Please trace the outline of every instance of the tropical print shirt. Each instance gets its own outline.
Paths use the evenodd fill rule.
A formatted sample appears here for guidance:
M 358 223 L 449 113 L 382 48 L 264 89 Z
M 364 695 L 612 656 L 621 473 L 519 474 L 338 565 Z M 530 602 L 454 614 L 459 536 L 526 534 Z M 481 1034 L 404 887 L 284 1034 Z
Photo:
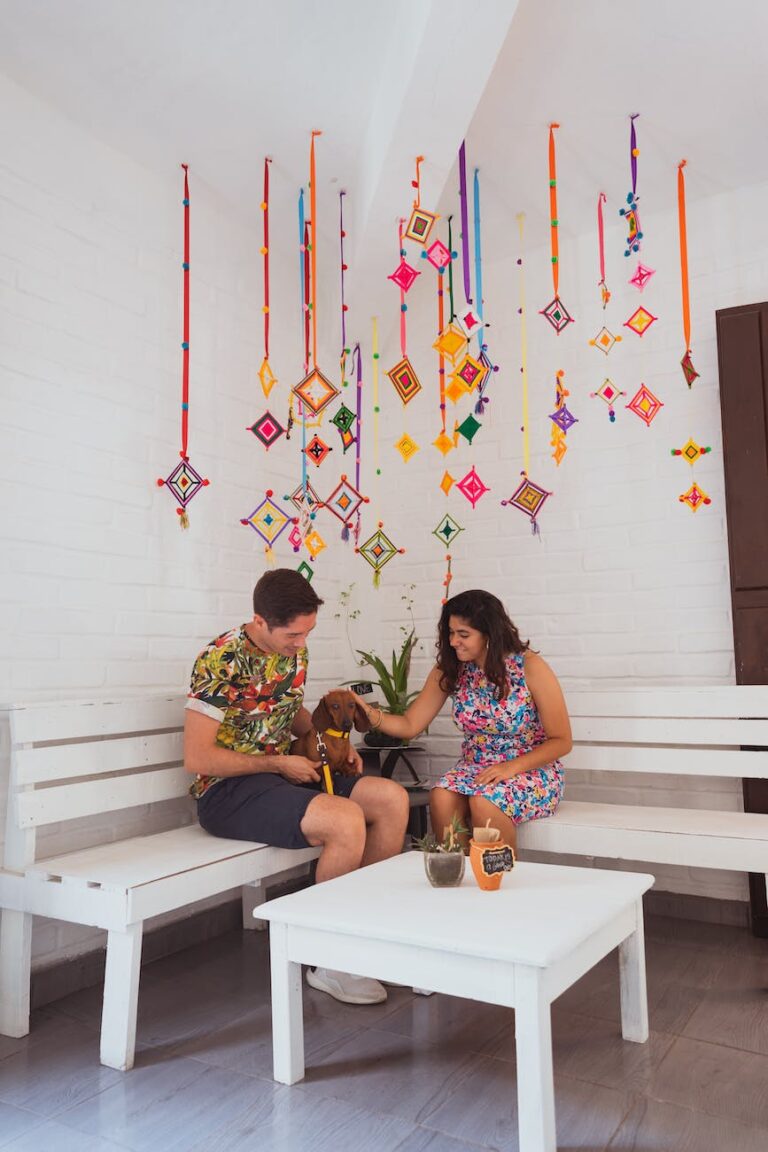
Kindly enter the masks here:
M 241 753 L 259 755 L 288 753 L 292 739 L 291 725 L 302 704 L 308 663 L 308 653 L 305 647 L 295 657 L 263 652 L 250 640 L 243 625 L 216 638 L 201 652 L 194 665 L 186 707 L 219 721 L 217 744 Z M 221 778 L 198 774 L 189 792 L 198 799 Z

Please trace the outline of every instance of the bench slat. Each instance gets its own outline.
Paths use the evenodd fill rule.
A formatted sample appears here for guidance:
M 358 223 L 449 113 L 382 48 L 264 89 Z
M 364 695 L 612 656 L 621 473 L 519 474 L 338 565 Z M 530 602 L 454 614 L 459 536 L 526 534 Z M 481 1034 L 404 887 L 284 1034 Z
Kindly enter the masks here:
M 768 716 L 768 685 L 728 685 L 681 688 L 673 685 L 649 687 L 627 685 L 627 687 L 584 690 L 576 689 L 566 691 L 567 703 L 571 716 L 634 716 L 716 718 L 763 718 Z
M 663 718 L 628 716 L 572 716 L 571 722 L 574 739 L 581 742 L 641 744 L 702 745 L 738 746 L 745 745 L 768 747 L 768 720 L 700 719 Z
M 192 780 L 181 766 L 126 777 L 118 777 L 90 782 L 86 785 L 65 785 L 18 793 L 15 798 L 18 825 L 22 828 L 31 828 L 66 820 L 149 804 L 186 795 Z
M 183 722 L 184 694 L 159 695 L 155 698 L 125 698 L 120 700 L 88 702 L 75 701 L 58 704 L 34 704 L 9 710 L 12 744 L 21 744 L 150 731 L 163 728 L 178 729 Z
M 633 745 L 619 746 L 599 744 L 577 744 L 564 760 L 565 768 L 586 771 L 632 772 L 705 777 L 768 778 L 768 752 L 756 752 L 736 751 L 731 749 L 643 747 Z
M 13 777 L 18 785 L 34 784 L 94 775 L 101 775 L 154 765 L 177 763 L 181 760 L 183 752 L 183 734 L 179 731 L 70 744 L 16 749 L 13 756 Z

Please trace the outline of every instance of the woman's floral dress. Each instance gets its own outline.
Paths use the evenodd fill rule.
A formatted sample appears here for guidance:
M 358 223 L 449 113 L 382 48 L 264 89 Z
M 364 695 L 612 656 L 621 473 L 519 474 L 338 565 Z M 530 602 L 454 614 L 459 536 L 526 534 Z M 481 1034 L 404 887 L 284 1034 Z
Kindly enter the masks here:
M 560 761 L 482 787 L 475 783 L 475 777 L 483 768 L 514 759 L 542 743 L 546 735 L 524 677 L 524 653 L 509 655 L 506 665 L 511 688 L 506 699 L 500 700 L 495 686 L 487 680 L 483 671 L 473 662 L 465 663 L 460 671 L 453 699 L 453 719 L 464 734 L 460 760 L 456 767 L 443 775 L 436 786 L 468 796 L 484 796 L 517 824 L 554 814 L 563 793 L 564 775 Z

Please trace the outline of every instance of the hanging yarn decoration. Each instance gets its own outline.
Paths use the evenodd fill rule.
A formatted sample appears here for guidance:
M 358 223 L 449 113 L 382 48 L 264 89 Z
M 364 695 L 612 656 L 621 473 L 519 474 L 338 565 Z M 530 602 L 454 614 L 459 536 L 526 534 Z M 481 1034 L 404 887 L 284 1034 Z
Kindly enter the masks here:
M 551 261 L 554 298 L 541 312 L 559 335 L 573 320 L 559 297 L 559 248 L 558 233 L 559 223 L 557 207 L 556 153 L 554 131 L 560 127 L 556 122 L 549 125 L 549 145 L 548 152 L 551 254 Z
M 251 431 L 254 435 L 264 446 L 267 450 L 284 434 L 285 430 L 276 418 L 267 410 L 263 415 L 245 430 Z
M 488 355 L 488 347 L 485 341 L 484 304 L 483 294 L 480 195 L 479 169 L 474 169 L 473 193 L 474 241 L 475 253 L 475 290 L 478 315 L 481 325 L 477 332 L 478 348 L 478 361 L 481 367 L 480 377 L 475 383 L 477 387 L 477 397 L 474 410 L 476 415 L 482 415 L 489 400 L 485 393 L 493 373 L 499 369 L 491 361 Z
M 617 389 L 611 380 L 606 378 L 601 386 L 597 391 L 590 394 L 591 398 L 600 398 L 608 407 L 609 422 L 614 423 L 616 418 L 615 407 L 615 402 L 618 397 L 626 396 L 626 392 L 621 390 Z
M 477 473 L 473 464 L 470 470 L 460 481 L 456 482 L 456 486 L 471 504 L 474 510 L 478 501 L 490 488 L 486 486 Z
M 624 252 L 625 257 L 629 257 L 640 250 L 640 242 L 643 238 L 637 205 L 639 198 L 636 193 L 637 183 L 637 159 L 639 155 L 635 125 L 635 121 L 640 114 L 631 114 L 630 119 L 630 167 L 632 188 L 626 199 L 628 207 L 619 209 L 620 216 L 624 218 L 627 228 L 626 248 Z
M 469 232 L 465 141 L 462 141 L 459 151 L 459 190 L 461 225 L 461 237 L 462 267 L 464 295 L 467 306 L 473 303 L 471 293 L 469 255 Z
M 694 381 L 699 375 L 692 363 L 690 343 L 690 309 L 687 240 L 685 185 L 683 169 L 687 165 L 687 160 L 682 160 L 678 166 L 678 202 L 682 305 L 683 325 L 685 348 L 684 354 L 681 360 L 681 365 L 687 385 L 690 389 Z
M 567 451 L 566 436 L 570 428 L 578 421 L 569 410 L 566 403 L 566 399 L 570 394 L 569 390 L 564 387 L 564 370 L 559 370 L 556 375 L 555 396 L 555 410 L 549 417 L 552 422 L 552 428 L 550 444 L 553 449 L 552 456 L 558 467 Z
M 597 207 L 598 234 L 599 248 L 599 262 L 600 278 L 598 285 L 601 295 L 601 302 L 604 311 L 611 297 L 611 293 L 606 284 L 605 275 L 604 219 L 602 206 L 606 201 L 606 195 L 601 191 L 598 196 Z
M 416 156 L 416 179 L 411 183 L 416 193 L 413 203 L 411 215 L 405 231 L 405 236 L 409 239 L 418 243 L 426 244 L 432 229 L 439 217 L 438 215 L 422 209 L 420 203 L 420 166 L 424 159 L 424 156 Z
M 438 354 L 439 411 L 440 415 L 441 429 L 433 444 L 444 456 L 455 447 L 453 441 L 447 434 L 446 429 L 445 352 L 441 342 L 445 334 L 444 329 L 445 320 L 444 309 L 444 268 L 437 268 L 437 321 L 438 339 L 433 345 Z
M 655 273 L 655 270 L 648 267 L 641 262 L 638 262 L 637 268 L 630 278 L 628 282 L 642 292 L 647 284 Z
M 347 345 L 346 314 L 348 310 L 345 294 L 345 275 L 348 269 L 344 254 L 344 241 L 347 235 L 344 228 L 343 207 L 345 193 L 343 189 L 339 193 L 340 270 L 341 345 L 339 360 L 341 389 L 347 388 L 348 384 L 346 377 L 347 369 L 347 360 L 350 354 L 350 349 Z M 356 440 L 351 430 L 352 425 L 355 421 L 355 413 L 343 403 L 331 420 L 339 431 L 344 454 Z
M 646 332 L 658 318 L 641 306 L 632 315 L 624 324 L 639 336 L 643 336 Z
M 639 417 L 649 427 L 664 405 L 645 385 L 642 384 L 630 402 L 625 406 Z
M 401 285 L 400 294 L 400 340 L 401 360 L 387 373 L 404 406 L 408 404 L 421 390 L 421 385 L 407 355 L 407 322 L 406 318 L 407 308 L 405 301 L 405 290 Z M 404 257 L 406 252 L 403 246 L 403 220 L 398 222 L 398 239 L 400 255 Z
M 274 492 L 269 488 L 265 493 L 265 497 L 256 507 L 248 517 L 241 519 L 241 524 L 251 527 L 265 542 L 265 554 L 269 564 L 273 565 L 275 561 L 273 545 L 290 524 L 296 524 L 298 520 L 289 518 L 272 499 Z
M 271 157 L 266 157 L 264 163 L 262 212 L 263 216 L 263 241 L 261 252 L 263 260 L 264 294 L 263 314 L 264 334 L 264 356 L 258 374 L 265 397 L 268 398 L 271 391 L 277 381 L 269 363 L 270 301 L 270 263 L 269 240 L 269 167 L 271 163 Z
M 362 373 L 362 356 L 359 342 L 357 342 L 354 351 L 356 362 L 356 431 L 355 440 L 356 444 L 355 465 L 355 485 L 359 490 L 361 482 L 361 457 L 362 435 L 362 390 L 363 386 Z M 355 543 L 359 541 L 361 522 L 359 507 L 356 514 L 354 531 Z M 366 503 L 368 498 L 364 498 Z
M 692 512 L 697 512 L 701 506 L 711 504 L 711 499 L 702 488 L 694 480 L 689 489 L 678 497 L 679 502 L 686 504 Z M 703 447 L 697 444 L 694 440 L 689 438 L 682 448 L 670 450 L 673 457 L 681 457 L 687 461 L 692 468 L 703 456 L 708 454 L 712 451 L 711 447 Z
M 189 384 L 190 319 L 190 201 L 188 175 L 188 165 L 181 164 L 184 171 L 183 220 L 184 249 L 183 258 L 183 315 L 182 370 L 181 437 L 180 461 L 166 478 L 158 478 L 156 482 L 159 487 L 166 486 L 180 505 L 176 509 L 181 529 L 186 529 L 190 526 L 186 509 L 189 503 L 201 488 L 209 484 L 209 480 L 201 476 L 190 464 L 188 451 Z
M 378 589 L 380 585 L 380 574 L 385 565 L 395 556 L 399 554 L 404 554 L 405 550 L 396 546 L 383 531 L 383 522 L 379 521 L 375 532 L 360 546 L 355 548 L 355 552 L 360 554 L 373 569 L 373 586 Z
M 433 530 L 433 535 L 448 549 L 453 542 L 463 529 L 450 514 L 446 514 Z M 444 593 L 441 599 L 441 604 L 445 604 L 449 594 L 449 589 L 452 578 L 452 559 L 451 552 L 446 553 L 446 574 L 442 582 Z
M 357 513 L 362 503 L 368 503 L 368 497 L 363 496 L 356 487 L 351 484 L 346 476 L 342 474 L 339 483 L 324 502 L 324 506 L 342 522 L 342 539 L 347 542 L 350 534 L 349 527 L 350 523 Z
M 608 328 L 604 327 L 598 332 L 595 338 L 589 341 L 590 347 L 595 347 L 607 356 L 614 345 L 622 340 L 621 335 L 614 335 Z

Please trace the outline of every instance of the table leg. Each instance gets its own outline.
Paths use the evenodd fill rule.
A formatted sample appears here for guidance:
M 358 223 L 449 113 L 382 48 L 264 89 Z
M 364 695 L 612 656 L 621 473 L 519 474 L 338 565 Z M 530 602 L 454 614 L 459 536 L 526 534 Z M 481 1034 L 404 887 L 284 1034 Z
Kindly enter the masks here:
M 519 1144 L 520 1152 L 556 1152 L 556 1137 L 550 1003 L 543 994 L 538 970 L 515 967 L 515 1019 Z
M 290 961 L 287 954 L 287 925 L 272 923 L 270 929 L 271 983 L 273 1046 L 273 1074 L 276 1081 L 290 1085 L 303 1079 L 305 1071 L 304 1058 L 303 1005 L 302 990 L 302 970 L 300 964 Z
M 619 950 L 622 1029 L 623 1039 L 641 1043 L 647 1041 L 649 1032 L 644 940 L 644 928 L 642 900 L 638 900 L 636 907 L 637 926 L 634 932 L 621 943 Z

